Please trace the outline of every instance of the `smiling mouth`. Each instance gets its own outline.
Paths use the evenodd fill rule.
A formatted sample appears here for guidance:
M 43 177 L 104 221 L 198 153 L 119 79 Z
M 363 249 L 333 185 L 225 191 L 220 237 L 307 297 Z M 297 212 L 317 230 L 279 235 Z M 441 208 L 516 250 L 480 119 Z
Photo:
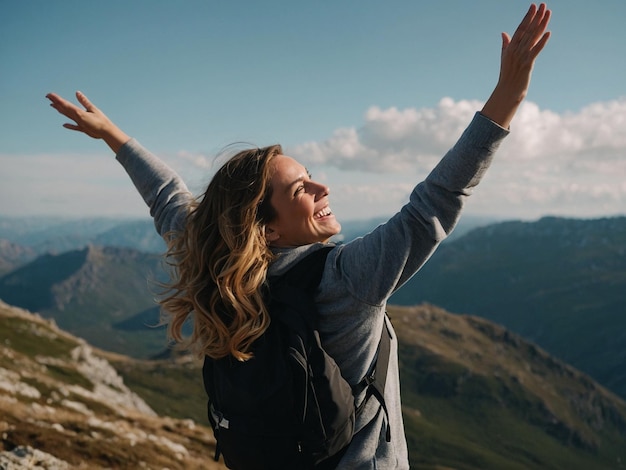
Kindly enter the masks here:
M 315 214 L 314 213 L 314 218 L 317 219 L 319 219 L 333 214 L 330 208 L 328 207 L 326 207 Z

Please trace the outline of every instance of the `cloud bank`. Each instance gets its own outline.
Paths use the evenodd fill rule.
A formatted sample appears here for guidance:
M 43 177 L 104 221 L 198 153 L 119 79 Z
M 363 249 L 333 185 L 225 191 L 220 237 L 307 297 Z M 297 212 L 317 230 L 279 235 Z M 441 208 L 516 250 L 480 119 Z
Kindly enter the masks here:
M 578 111 L 560 114 L 546 110 L 531 102 L 524 102 L 513 122 L 511 134 L 504 141 L 491 168 L 470 202 L 470 208 L 479 213 L 515 217 L 533 217 L 550 214 L 586 217 L 626 213 L 626 98 L 592 104 Z M 362 126 L 337 129 L 328 139 L 321 142 L 307 142 L 288 149 L 290 154 L 309 166 L 331 167 L 346 172 L 354 171 L 378 174 L 378 181 L 351 188 L 335 195 L 341 205 L 349 203 L 340 199 L 356 193 L 380 195 L 380 187 L 393 182 L 397 187 L 405 187 L 422 179 L 441 157 L 455 142 L 482 103 L 475 101 L 455 101 L 444 97 L 435 108 L 407 109 L 372 107 L 366 112 Z M 397 208 L 397 197 L 389 198 L 389 213 Z M 386 204 L 379 200 L 380 209 Z
M 596 217 L 626 213 L 626 97 L 610 101 L 594 103 L 574 112 L 556 113 L 531 102 L 524 102 L 513 122 L 510 135 L 504 140 L 489 171 L 468 202 L 466 213 L 509 218 L 534 218 L 549 214 L 576 217 Z M 311 170 L 315 179 L 331 186 L 331 206 L 341 220 L 365 218 L 393 214 L 406 201 L 413 186 L 423 179 L 458 138 L 482 102 L 443 98 L 435 108 L 382 108 L 374 106 L 366 110 L 361 126 L 339 128 L 324 141 L 303 143 L 284 149 L 286 153 L 298 159 Z M 107 153 L 100 155 L 0 155 L 0 215 L 43 214 L 79 216 L 94 215 L 122 215 L 147 217 L 147 209 L 122 168 Z M 194 193 L 201 193 L 221 158 L 181 151 L 174 155 L 161 155 L 165 161 L 181 174 Z
M 435 109 L 427 108 L 420 109 L 410 108 L 402 110 L 395 107 L 384 109 L 374 106 L 368 109 L 364 117 L 366 122 L 359 128 L 343 128 L 336 130 L 330 138 L 322 142 L 307 142 L 288 149 L 292 156 L 309 165 L 328 165 L 349 171 L 353 170 L 376 172 L 400 172 L 430 168 L 455 141 L 469 122 L 475 112 L 482 104 L 476 101 L 463 101 L 455 102 L 449 98 L 443 98 Z

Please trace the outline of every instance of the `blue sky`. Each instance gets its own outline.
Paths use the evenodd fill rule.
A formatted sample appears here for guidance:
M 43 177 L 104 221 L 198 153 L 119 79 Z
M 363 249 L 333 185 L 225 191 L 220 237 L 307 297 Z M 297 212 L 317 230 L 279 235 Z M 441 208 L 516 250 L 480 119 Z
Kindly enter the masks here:
M 392 214 L 454 141 L 489 94 L 497 80 L 501 30 L 513 33 L 530 2 L 513 0 L 368 1 L 178 1 L 147 0 L 92 2 L 78 1 L 0 0 L 0 215 L 120 216 L 147 217 L 146 208 L 104 144 L 61 128 L 64 119 L 50 108 L 43 96 L 50 90 L 69 97 L 79 89 L 124 129 L 182 174 L 193 191 L 199 193 L 215 169 L 214 157 L 228 144 L 245 141 L 258 146 L 280 143 L 331 188 L 331 206 L 340 220 Z M 608 0 L 593 3 L 576 0 L 555 0 L 547 4 L 553 11 L 551 40 L 537 62 L 528 99 L 519 112 L 493 166 L 468 203 L 466 213 L 509 218 L 534 218 L 544 215 L 594 217 L 626 213 L 626 30 L 626 1 Z

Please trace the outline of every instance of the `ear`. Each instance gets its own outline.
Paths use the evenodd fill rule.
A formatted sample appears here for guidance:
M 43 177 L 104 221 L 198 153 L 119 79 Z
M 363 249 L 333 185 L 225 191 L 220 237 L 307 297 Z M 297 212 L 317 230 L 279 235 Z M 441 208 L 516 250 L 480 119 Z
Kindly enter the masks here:
M 279 233 L 273 229 L 268 226 L 265 226 L 265 237 L 267 242 L 270 243 L 277 241 L 280 237 Z

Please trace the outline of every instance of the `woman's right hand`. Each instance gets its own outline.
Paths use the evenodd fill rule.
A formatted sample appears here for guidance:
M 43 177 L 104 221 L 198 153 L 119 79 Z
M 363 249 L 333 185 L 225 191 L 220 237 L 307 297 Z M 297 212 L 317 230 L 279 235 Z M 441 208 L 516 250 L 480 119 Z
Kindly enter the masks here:
M 502 33 L 502 46 L 500 76 L 497 84 L 492 94 L 485 104 L 482 113 L 489 118 L 503 127 L 508 128 L 517 110 L 528 91 L 532 72 L 536 59 L 547 43 L 550 37 L 550 32 L 546 30 L 551 17 L 551 12 L 543 2 L 538 8 L 533 3 L 512 37 L 506 33 Z
M 45 96 L 51 101 L 50 105 L 61 114 L 75 122 L 73 123 L 66 123 L 62 126 L 68 129 L 81 132 L 95 139 L 102 139 L 116 154 L 123 144 L 131 138 L 118 127 L 101 111 L 96 106 L 92 104 L 84 94 L 80 92 L 76 92 L 76 97 L 78 101 L 84 108 L 83 110 L 69 101 L 54 93 L 50 93 Z

